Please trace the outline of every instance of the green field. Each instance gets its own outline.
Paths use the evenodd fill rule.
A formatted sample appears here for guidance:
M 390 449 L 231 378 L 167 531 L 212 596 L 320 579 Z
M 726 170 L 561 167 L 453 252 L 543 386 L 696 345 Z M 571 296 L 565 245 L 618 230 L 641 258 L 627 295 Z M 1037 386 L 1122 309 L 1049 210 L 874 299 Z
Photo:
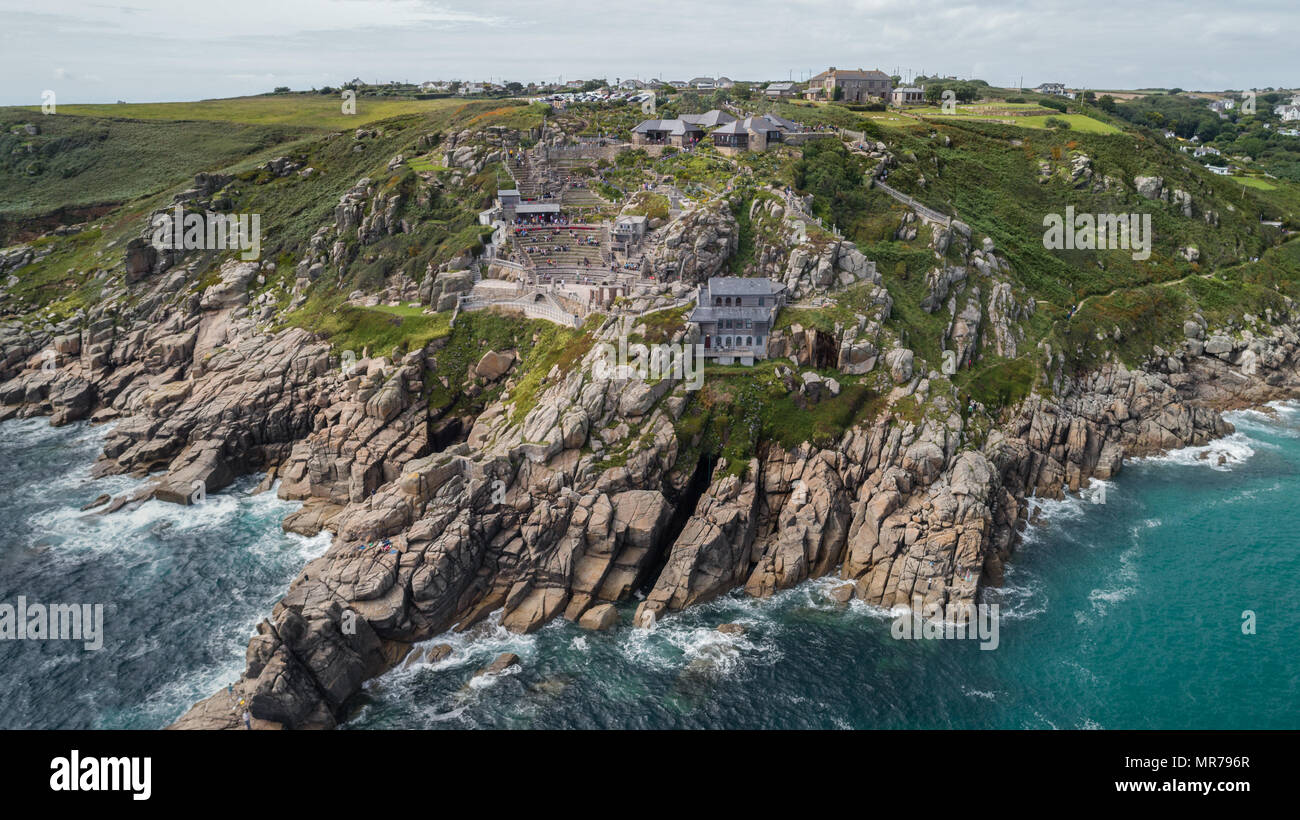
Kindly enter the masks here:
M 1046 121 L 1051 117 L 1068 122 L 1071 126 L 1070 130 L 1079 132 L 1099 134 L 1112 134 L 1121 133 L 1120 129 L 1107 123 L 1079 114 L 1063 114 L 1055 113 L 1051 115 L 1026 117 L 1018 119 L 1016 123 L 1026 127 L 1041 128 L 1047 128 Z
M 1106 134 L 1120 133 L 1120 129 L 1106 123 L 1081 114 L 1065 114 L 1033 104 L 1007 104 L 956 106 L 956 114 L 946 114 L 936 107 L 914 109 L 912 113 L 936 121 L 986 121 L 1027 128 L 1046 129 L 1049 117 L 1070 123 L 1070 130 L 1087 133 Z M 1032 111 L 1041 113 L 1023 113 Z
M 1229 178 L 1245 186 L 1266 191 L 1272 191 L 1277 190 L 1278 186 L 1257 177 L 1237 176 L 1230 176 Z
M 243 97 L 192 102 L 59 105 L 57 115 L 67 115 L 157 121 L 216 121 L 263 125 L 285 125 L 334 130 L 351 128 L 405 114 L 432 113 L 467 104 L 462 100 L 445 98 L 430 100 L 395 100 L 360 97 L 356 99 L 356 114 L 342 114 L 342 100 L 339 95 L 285 94 Z M 22 109 L 39 115 L 39 106 Z

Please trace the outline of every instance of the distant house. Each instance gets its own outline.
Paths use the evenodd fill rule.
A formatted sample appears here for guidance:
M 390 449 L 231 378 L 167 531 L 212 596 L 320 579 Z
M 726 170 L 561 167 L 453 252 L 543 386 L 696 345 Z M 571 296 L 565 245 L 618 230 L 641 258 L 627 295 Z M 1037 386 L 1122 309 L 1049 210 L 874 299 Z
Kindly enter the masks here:
M 711 277 L 697 289 L 697 305 L 686 320 L 697 326 L 706 358 L 716 358 L 720 364 L 740 363 L 751 366 L 756 359 L 766 359 L 767 342 L 784 299 L 785 284 L 764 277 Z
M 679 89 L 683 89 L 688 87 L 688 83 L 684 81 L 677 80 L 675 81 L 671 81 L 667 84 L 671 86 L 671 87 Z
M 902 107 L 908 105 L 918 105 L 924 103 L 924 89 L 916 87 L 903 87 L 892 90 L 890 100 L 892 104 L 898 107 Z
M 735 82 L 729 78 L 724 76 L 716 78 L 715 82 L 715 87 L 719 89 L 729 89 L 735 87 Z
M 890 97 L 891 81 L 889 76 L 878 70 L 841 70 L 831 67 L 826 71 L 819 73 L 809 80 L 803 96 L 811 98 L 838 99 L 849 102 L 865 102 L 872 98 L 886 100 Z
M 485 90 L 485 85 L 482 83 L 471 82 L 461 83 L 458 93 L 463 96 L 467 95 L 482 94 Z
M 1292 128 L 1287 129 L 1279 129 L 1277 133 L 1280 135 L 1296 137 L 1300 137 L 1300 129 Z
M 704 135 L 704 127 L 680 119 L 648 120 L 642 122 L 632 130 L 632 144 L 637 146 L 658 145 L 668 145 L 678 147 L 689 147 L 699 141 Z
M 768 97 L 775 98 L 787 98 L 795 96 L 797 92 L 796 84 L 792 82 L 778 82 L 771 83 L 764 89 L 763 94 Z
M 1296 121 L 1300 120 L 1300 105 L 1290 104 L 1292 105 L 1282 105 L 1275 108 L 1274 113 L 1280 117 L 1285 122 Z
M 1066 89 L 1064 83 L 1049 82 L 1041 84 L 1034 89 L 1037 93 L 1053 96 L 1066 96 Z
M 1215 111 L 1221 113 L 1235 109 L 1235 101 L 1227 98 L 1222 98 L 1212 101 L 1209 107 Z
M 1228 175 L 1230 172 L 1230 168 L 1225 166 L 1209 166 L 1205 166 L 1208 171 L 1217 175 Z
M 1199 146 L 1194 150 L 1193 155 L 1195 157 L 1200 157 L 1208 155 L 1219 156 L 1222 154 L 1218 149 L 1211 146 Z
M 730 156 L 746 151 L 765 151 L 775 145 L 782 143 L 786 135 L 800 131 L 796 124 L 773 114 L 767 114 L 762 116 L 752 116 L 745 119 L 732 121 L 714 130 L 710 135 L 716 148 L 720 153 Z
M 697 90 L 712 90 L 716 88 L 716 82 L 713 78 L 707 77 L 697 77 L 692 79 L 688 82 L 689 86 Z
M 641 90 L 648 87 L 646 83 L 635 79 L 624 79 L 618 85 L 618 87 L 625 90 Z

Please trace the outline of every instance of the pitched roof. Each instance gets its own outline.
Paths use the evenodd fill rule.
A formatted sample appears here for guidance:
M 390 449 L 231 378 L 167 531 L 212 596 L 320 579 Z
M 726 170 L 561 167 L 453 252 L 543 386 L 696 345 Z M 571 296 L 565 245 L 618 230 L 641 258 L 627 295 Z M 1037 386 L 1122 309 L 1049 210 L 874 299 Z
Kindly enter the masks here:
M 734 121 L 723 126 L 712 132 L 714 134 L 745 134 L 751 132 L 790 131 L 798 131 L 799 127 L 794 123 L 773 114 L 769 114 L 759 117 L 749 117 L 743 120 Z
M 717 109 L 713 109 L 703 114 L 689 115 L 691 114 L 679 116 L 682 121 L 704 127 L 711 127 L 736 121 L 736 117 L 726 112 Z
M 654 131 L 664 131 L 674 135 L 681 135 L 689 131 L 703 131 L 700 126 L 682 119 L 668 119 L 664 120 L 645 120 L 633 129 L 633 133 L 646 133 Z
M 765 277 L 709 277 L 708 282 L 708 290 L 711 296 L 715 290 L 721 295 L 770 295 L 778 293 L 784 290 L 784 284 Z
M 860 69 L 856 70 L 850 70 L 836 69 L 832 68 L 820 73 L 813 77 L 811 81 L 816 81 L 821 80 L 833 75 L 835 79 L 889 79 L 890 76 L 879 70 L 874 69 L 865 71 Z

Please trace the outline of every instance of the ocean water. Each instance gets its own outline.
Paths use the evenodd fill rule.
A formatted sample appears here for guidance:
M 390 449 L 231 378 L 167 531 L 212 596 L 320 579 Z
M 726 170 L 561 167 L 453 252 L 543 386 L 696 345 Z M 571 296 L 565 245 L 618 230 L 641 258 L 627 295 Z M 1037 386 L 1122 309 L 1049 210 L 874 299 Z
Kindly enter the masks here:
M 368 683 L 343 728 L 1300 728 L 1300 466 L 1300 405 L 1276 405 L 1272 411 L 1230 414 L 1239 432 L 1209 446 L 1130 463 L 1118 478 L 1063 501 L 1036 504 L 1038 519 L 1009 565 L 1006 585 L 988 595 L 1001 609 L 998 648 L 981 651 L 978 641 L 896 640 L 891 635 L 892 614 L 856 603 L 839 607 L 826 596 L 837 580 L 815 580 L 763 602 L 735 594 L 665 619 L 650 631 L 629 627 L 634 602 L 623 609 L 624 625 L 600 634 L 555 621 L 529 637 L 509 634 L 493 618 L 468 633 L 438 636 L 426 643 L 451 643 L 454 652 L 442 663 L 400 667 Z M 1 424 L 0 518 L 10 536 L 0 553 L 0 600 L 112 601 L 106 649 L 87 653 L 75 644 L 0 642 L 0 726 L 160 727 L 239 672 L 250 631 L 308 557 L 324 550 L 326 541 L 282 535 L 277 523 L 292 507 L 267 494 L 250 496 L 248 481 L 190 510 L 151 502 L 132 512 L 87 522 L 75 508 L 100 492 L 129 490 L 129 478 L 92 482 L 86 475 L 102 432 L 88 427 L 48 428 L 42 420 Z M 473 673 L 504 651 L 519 655 L 522 663 L 502 676 L 476 678 Z M 722 623 L 740 623 L 744 634 L 718 633 Z M 1243 633 L 1244 612 L 1253 612 L 1254 634 Z
M 258 479 L 250 477 L 190 508 L 152 501 L 102 517 L 78 508 L 102 493 L 118 495 L 140 486 L 144 481 L 118 476 L 93 481 L 88 473 L 108 429 L 81 423 L 53 429 L 45 418 L 0 423 L 0 603 L 16 606 L 19 595 L 30 604 L 103 604 L 104 647 L 89 651 L 78 641 L 2 640 L 0 646 L 0 728 L 161 728 L 176 719 L 189 705 L 239 677 L 249 636 L 306 561 L 328 548 L 328 537 L 307 538 L 283 534 L 278 523 L 298 506 L 278 500 L 273 492 L 251 495 Z

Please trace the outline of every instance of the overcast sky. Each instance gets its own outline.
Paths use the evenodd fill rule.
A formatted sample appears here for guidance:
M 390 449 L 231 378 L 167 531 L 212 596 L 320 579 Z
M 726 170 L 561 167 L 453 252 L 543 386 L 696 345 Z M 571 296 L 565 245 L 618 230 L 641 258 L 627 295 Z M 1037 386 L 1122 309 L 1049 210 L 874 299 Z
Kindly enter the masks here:
M 131 6 L 60 0 L 0 0 L 0 104 L 40 104 L 42 91 L 55 90 L 59 103 L 187 100 L 261 93 L 281 85 L 299 89 L 339 84 L 357 75 L 368 81 L 453 79 L 538 81 L 597 77 L 682 79 L 723 75 L 739 80 L 797 79 L 831 66 L 978 77 L 1000 86 L 1055 81 L 1086 88 L 1181 87 L 1192 91 L 1300 85 L 1300 4 L 1293 0 L 1240 0 L 1227 4 L 1202 0 L 890 0 L 514 0 L 206 0 L 127 0 Z

